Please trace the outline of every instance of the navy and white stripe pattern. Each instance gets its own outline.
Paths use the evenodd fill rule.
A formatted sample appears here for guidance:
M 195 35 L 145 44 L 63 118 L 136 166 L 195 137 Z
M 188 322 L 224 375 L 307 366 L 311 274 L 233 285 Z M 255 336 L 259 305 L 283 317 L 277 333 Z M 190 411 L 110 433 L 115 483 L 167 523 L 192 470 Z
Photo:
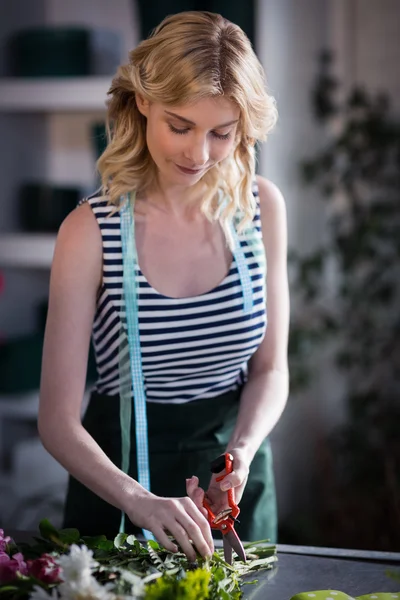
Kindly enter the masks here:
M 245 236 L 241 234 L 240 240 L 251 277 L 253 289 L 254 306 L 250 315 L 243 312 L 243 297 L 235 258 L 233 258 L 229 273 L 219 285 L 210 291 L 194 297 L 176 299 L 167 297 L 157 292 L 148 282 L 140 270 L 136 269 L 136 284 L 139 290 L 138 306 L 141 351 L 147 402 L 180 403 L 216 396 L 237 388 L 246 378 L 248 361 L 261 343 L 266 331 L 266 304 L 264 275 L 248 245 Z M 103 281 L 98 298 L 93 330 L 93 341 L 96 355 L 98 374 L 96 389 L 101 394 L 118 395 L 120 390 L 119 379 L 119 351 L 121 343 L 128 354 L 125 329 L 120 325 L 126 321 L 122 292 L 123 280 L 120 214 L 107 204 L 107 198 L 98 196 L 87 198 L 101 230 L 103 245 Z M 261 232 L 259 202 L 254 220 L 255 227 Z M 258 193 L 255 187 L 253 192 L 257 197 Z

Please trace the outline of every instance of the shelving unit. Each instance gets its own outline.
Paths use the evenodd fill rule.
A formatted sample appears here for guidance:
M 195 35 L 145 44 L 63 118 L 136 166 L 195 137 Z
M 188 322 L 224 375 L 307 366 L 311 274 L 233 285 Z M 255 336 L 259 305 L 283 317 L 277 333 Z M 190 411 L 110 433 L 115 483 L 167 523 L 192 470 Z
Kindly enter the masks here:
M 127 0 L 111 3 L 107 0 L 70 1 L 48 0 L 33 2 L 13 0 L 1 21 L 0 41 L 5 49 L 12 35 L 20 30 L 43 26 L 53 28 L 68 26 L 74 23 L 91 31 L 91 76 L 27 78 L 9 77 L 10 67 L 6 54 L 0 68 L 0 130 L 5 150 L 2 174 L 3 188 L 0 202 L 2 209 L 0 236 L 0 271 L 4 273 L 4 291 L 0 300 L 2 321 L 0 333 L 3 339 L 27 335 L 37 327 L 37 305 L 46 299 L 56 235 L 23 232 L 18 208 L 18 192 L 23 184 L 32 182 L 48 184 L 55 187 L 79 187 L 83 195 L 95 190 L 97 182 L 95 163 L 98 147 L 96 125 L 105 119 L 107 95 L 117 66 L 139 42 L 139 19 L 134 2 Z M 60 466 L 46 459 L 36 446 L 36 422 L 38 406 L 38 390 L 23 394 L 0 393 L 0 464 L 3 442 L 7 441 L 5 467 L 0 469 L 0 519 L 9 517 L 11 508 L 15 520 L 17 511 L 24 512 L 21 502 L 30 499 L 40 487 L 51 503 L 51 482 L 60 483 Z M 14 525 L 30 527 L 22 515 Z
M 33 79 L 9 78 L 0 79 L 0 111 L 9 113 L 56 112 L 78 112 L 104 110 L 107 94 L 111 84 L 111 76 L 109 77 L 54 78 Z
M 36 389 L 31 392 L 22 394 L 0 394 L 0 488 L 3 498 L 0 504 L 0 516 L 9 518 L 10 503 L 18 507 L 18 522 L 23 516 L 23 506 L 41 486 L 48 486 L 62 496 L 66 481 L 66 474 L 59 464 L 47 454 L 37 438 L 36 425 L 40 395 Z M 107 93 L 110 87 L 112 76 L 102 77 L 34 79 L 20 79 L 0 78 L 0 113 L 16 117 L 13 122 L 24 116 L 40 120 L 45 117 L 51 132 L 54 119 L 65 118 L 80 124 L 92 115 L 105 114 Z M 0 269 L 36 269 L 47 270 L 51 267 L 57 234 L 46 233 L 8 232 L 0 234 Z M 38 476 L 42 464 L 46 464 L 46 474 Z M 48 144 L 54 144 L 55 138 L 50 133 Z M 74 177 L 74 172 L 69 173 L 66 166 L 66 182 L 69 176 Z M 83 405 L 87 405 L 88 395 L 87 389 Z
M 13 234 L 0 235 L 0 267 L 33 268 L 50 268 L 52 262 L 56 237 L 54 234 L 33 234 L 17 233 Z
M 15 78 L 0 78 L 0 112 L 5 113 L 23 114 L 42 113 L 54 114 L 61 113 L 80 113 L 105 111 L 107 93 L 110 87 L 112 76 L 102 77 L 47 78 L 39 79 Z M 7 235 L 0 234 L 0 267 L 33 268 L 50 268 L 52 261 L 56 236 L 51 234 L 38 234 L 16 233 Z
M 15 394 L 8 396 L 2 396 L 0 404 L 0 419 L 9 418 L 17 419 L 22 418 L 32 419 L 36 418 L 39 404 L 39 398 L 37 393 L 34 392 L 30 393 Z

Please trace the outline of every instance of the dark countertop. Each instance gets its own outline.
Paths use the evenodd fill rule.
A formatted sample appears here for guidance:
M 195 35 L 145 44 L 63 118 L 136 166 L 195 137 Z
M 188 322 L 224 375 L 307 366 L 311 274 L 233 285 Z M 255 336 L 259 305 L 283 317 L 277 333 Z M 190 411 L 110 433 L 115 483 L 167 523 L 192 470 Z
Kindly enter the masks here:
M 400 600 L 400 583 L 388 578 L 385 573 L 387 569 L 400 570 L 400 553 L 397 561 L 393 560 L 385 562 L 347 558 L 339 558 L 287 553 L 280 551 L 278 546 L 278 561 L 273 570 L 255 573 L 253 579 L 258 579 L 258 584 L 254 586 L 244 587 L 244 597 L 248 600 L 288 600 L 296 594 L 303 592 L 311 592 L 317 590 L 337 590 L 355 596 L 377 592 L 399 592 L 399 600 Z

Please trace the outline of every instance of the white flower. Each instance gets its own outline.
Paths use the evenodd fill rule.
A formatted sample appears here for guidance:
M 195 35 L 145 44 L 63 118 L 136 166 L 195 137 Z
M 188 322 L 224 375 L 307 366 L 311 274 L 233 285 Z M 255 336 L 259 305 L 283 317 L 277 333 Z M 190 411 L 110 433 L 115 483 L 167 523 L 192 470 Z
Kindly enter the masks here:
M 29 597 L 30 600 L 56 600 L 58 597 L 57 592 L 55 588 L 52 589 L 51 594 L 48 594 L 46 590 L 40 586 L 39 585 L 35 585 Z
M 144 596 L 145 590 L 145 583 L 142 578 L 126 570 L 120 570 L 121 574 L 125 581 L 130 584 L 131 588 L 128 595 L 117 595 L 113 592 L 114 584 L 110 582 L 102 586 L 93 575 L 93 571 L 101 565 L 93 558 L 93 552 L 85 546 L 80 546 L 73 544 L 69 550 L 69 554 L 58 557 L 56 561 L 62 570 L 60 577 L 62 581 L 57 587 L 57 591 L 53 588 L 51 596 L 41 587 L 35 586 L 31 600 L 138 600 Z
M 135 599 L 144 597 L 145 591 L 145 581 L 139 576 L 127 570 L 123 569 L 119 569 L 121 576 L 125 581 L 131 585 L 130 595 L 122 597 L 129 599 L 133 598 Z
M 92 575 L 87 581 L 71 581 L 65 582 L 59 585 L 59 591 L 61 600 L 114 600 L 115 596 L 110 590 L 112 584 L 101 585 Z
M 61 578 L 62 578 L 64 582 L 75 583 L 78 589 L 87 587 L 90 584 L 92 571 L 99 566 L 99 563 L 93 559 L 93 552 L 85 546 L 79 546 L 75 544 L 71 545 L 69 554 L 59 557 L 57 562 L 61 566 L 62 570 Z

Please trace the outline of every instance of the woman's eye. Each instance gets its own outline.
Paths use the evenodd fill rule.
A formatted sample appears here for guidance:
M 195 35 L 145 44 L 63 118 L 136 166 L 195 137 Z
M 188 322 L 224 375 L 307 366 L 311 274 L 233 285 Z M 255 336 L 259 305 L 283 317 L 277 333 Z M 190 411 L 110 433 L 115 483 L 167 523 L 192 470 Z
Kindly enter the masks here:
M 190 130 L 191 129 L 187 128 L 181 129 L 173 126 L 172 124 L 168 123 L 168 126 L 171 132 L 181 135 L 187 134 Z M 212 131 L 211 134 L 213 137 L 219 140 L 228 140 L 231 136 L 231 131 L 226 134 L 221 134 L 215 131 Z
M 220 140 L 228 140 L 231 136 L 231 132 L 229 132 L 226 134 L 220 134 L 216 132 L 212 132 L 212 135 L 216 138 Z
M 175 128 L 173 125 L 169 124 L 168 125 L 170 130 L 174 133 L 182 135 L 187 133 L 190 130 L 188 129 L 183 129 Z

